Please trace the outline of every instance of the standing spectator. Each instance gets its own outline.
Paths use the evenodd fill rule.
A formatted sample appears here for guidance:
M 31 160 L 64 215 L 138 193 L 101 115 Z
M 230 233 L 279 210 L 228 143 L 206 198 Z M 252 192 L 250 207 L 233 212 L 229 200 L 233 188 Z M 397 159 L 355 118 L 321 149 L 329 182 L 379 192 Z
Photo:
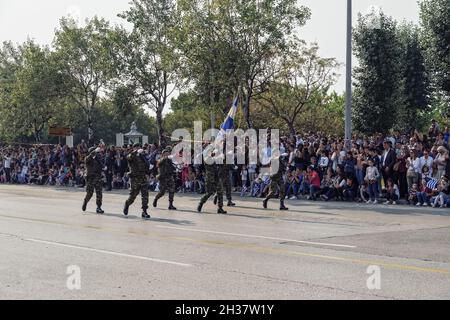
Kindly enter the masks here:
M 432 177 L 433 171 L 433 158 L 429 155 L 429 151 L 427 148 L 425 151 L 424 149 L 423 155 L 420 159 L 420 169 L 423 175 L 425 173 L 427 177 Z
M 417 157 L 417 151 L 413 149 L 410 153 L 410 157 L 408 157 L 406 161 L 407 171 L 407 178 L 408 190 L 410 190 L 413 184 L 418 184 L 420 180 L 421 169 L 421 165 L 420 158 Z
M 437 149 L 437 154 L 433 162 L 434 169 L 433 178 L 437 179 L 441 179 L 445 174 L 446 165 L 447 161 L 446 159 L 448 156 L 448 150 L 443 146 L 439 146 Z
M 366 170 L 366 174 L 364 179 L 368 187 L 368 191 L 370 199 L 366 202 L 369 204 L 370 203 L 376 204 L 377 202 L 378 188 L 377 189 L 378 185 L 377 182 L 380 175 L 378 170 L 374 165 L 374 161 L 371 159 L 369 159 L 368 164 L 368 166 Z
M 387 186 L 387 181 L 392 178 L 393 174 L 393 168 L 396 161 L 396 155 L 394 150 L 392 150 L 392 142 L 389 140 L 385 140 L 383 144 L 383 149 L 384 149 L 381 161 L 381 174 L 382 174 L 385 186 Z

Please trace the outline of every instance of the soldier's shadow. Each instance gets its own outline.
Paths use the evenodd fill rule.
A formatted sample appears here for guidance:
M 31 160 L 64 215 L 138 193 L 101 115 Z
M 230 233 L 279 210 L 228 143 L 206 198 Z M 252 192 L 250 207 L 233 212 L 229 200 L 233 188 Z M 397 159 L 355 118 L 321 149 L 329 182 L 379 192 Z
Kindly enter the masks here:
M 191 221 L 187 220 L 181 220 L 162 218 L 154 218 L 152 217 L 150 221 L 154 222 L 165 223 L 176 225 L 191 226 L 196 224 Z

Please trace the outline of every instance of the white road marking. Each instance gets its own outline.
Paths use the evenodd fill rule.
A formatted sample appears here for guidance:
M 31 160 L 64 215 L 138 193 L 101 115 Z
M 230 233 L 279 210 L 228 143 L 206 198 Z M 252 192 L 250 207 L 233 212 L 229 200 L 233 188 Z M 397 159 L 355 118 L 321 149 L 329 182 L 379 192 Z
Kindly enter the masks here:
M 41 240 L 37 239 L 27 238 L 29 239 L 23 239 L 26 241 L 57 246 L 83 250 L 112 255 L 123 257 L 131 258 L 154 262 L 169 264 L 185 267 L 192 267 L 192 265 L 188 264 L 171 261 L 152 258 L 141 256 L 127 254 L 106 250 L 104 250 L 75 245 L 71 245 L 57 242 Z
M 179 230 L 193 232 L 207 233 L 225 235 L 244 237 L 251 238 L 256 238 L 260 239 L 273 240 L 287 242 L 293 242 L 297 243 L 314 245 L 327 246 L 347 248 L 356 248 L 356 246 L 339 244 L 328 243 L 314 242 L 289 239 L 262 236 L 258 235 L 242 234 L 223 232 L 217 231 L 205 230 L 186 228 L 174 227 L 158 225 L 157 227 L 159 228 Z

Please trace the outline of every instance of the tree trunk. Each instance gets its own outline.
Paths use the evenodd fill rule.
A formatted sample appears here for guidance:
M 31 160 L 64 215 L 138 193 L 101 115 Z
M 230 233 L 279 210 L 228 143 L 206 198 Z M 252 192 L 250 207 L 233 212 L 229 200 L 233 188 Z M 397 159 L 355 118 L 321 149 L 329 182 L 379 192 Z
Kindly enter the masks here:
M 249 129 L 253 128 L 253 124 L 251 120 L 250 113 L 250 95 L 244 95 L 244 99 L 243 108 L 245 121 Z
M 94 135 L 93 126 L 92 117 L 90 113 L 90 111 L 87 115 L 88 129 L 88 145 L 90 145 L 90 147 L 93 143 L 93 133 Z
M 165 147 L 166 143 L 166 139 L 164 134 L 163 119 L 162 112 L 163 108 L 159 107 L 158 108 L 156 111 L 156 117 L 157 131 L 159 140 L 159 144 L 161 147 Z
M 287 122 L 289 130 L 291 134 L 291 139 L 293 136 L 294 138 L 296 134 L 295 125 L 294 127 L 294 123 L 293 121 L 289 121 Z

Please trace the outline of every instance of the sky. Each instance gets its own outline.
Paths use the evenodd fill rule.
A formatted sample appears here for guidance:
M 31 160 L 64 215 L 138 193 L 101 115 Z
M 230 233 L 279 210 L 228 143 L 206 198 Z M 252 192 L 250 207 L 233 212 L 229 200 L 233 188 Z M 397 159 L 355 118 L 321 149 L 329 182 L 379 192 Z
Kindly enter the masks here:
M 63 16 L 70 14 L 79 17 L 83 20 L 97 15 L 105 18 L 114 23 L 123 23 L 122 19 L 117 17 L 118 13 L 125 11 L 129 6 L 129 0 L 0 0 L 0 42 L 10 40 L 17 44 L 26 41 L 28 37 L 34 39 L 37 43 L 50 45 L 53 39 L 55 29 L 59 24 L 59 19 Z M 305 5 L 311 9 L 312 17 L 299 32 L 299 37 L 309 42 L 317 41 L 320 47 L 320 54 L 324 57 L 335 57 L 342 65 L 339 71 L 340 76 L 334 88 L 337 92 L 343 92 L 345 88 L 345 68 L 346 30 L 346 6 L 347 0 L 298 0 L 299 4 Z M 372 6 L 378 7 L 398 21 L 411 21 L 415 23 L 419 23 L 419 11 L 417 0 L 353 0 L 353 20 L 355 25 L 358 12 L 367 13 Z

